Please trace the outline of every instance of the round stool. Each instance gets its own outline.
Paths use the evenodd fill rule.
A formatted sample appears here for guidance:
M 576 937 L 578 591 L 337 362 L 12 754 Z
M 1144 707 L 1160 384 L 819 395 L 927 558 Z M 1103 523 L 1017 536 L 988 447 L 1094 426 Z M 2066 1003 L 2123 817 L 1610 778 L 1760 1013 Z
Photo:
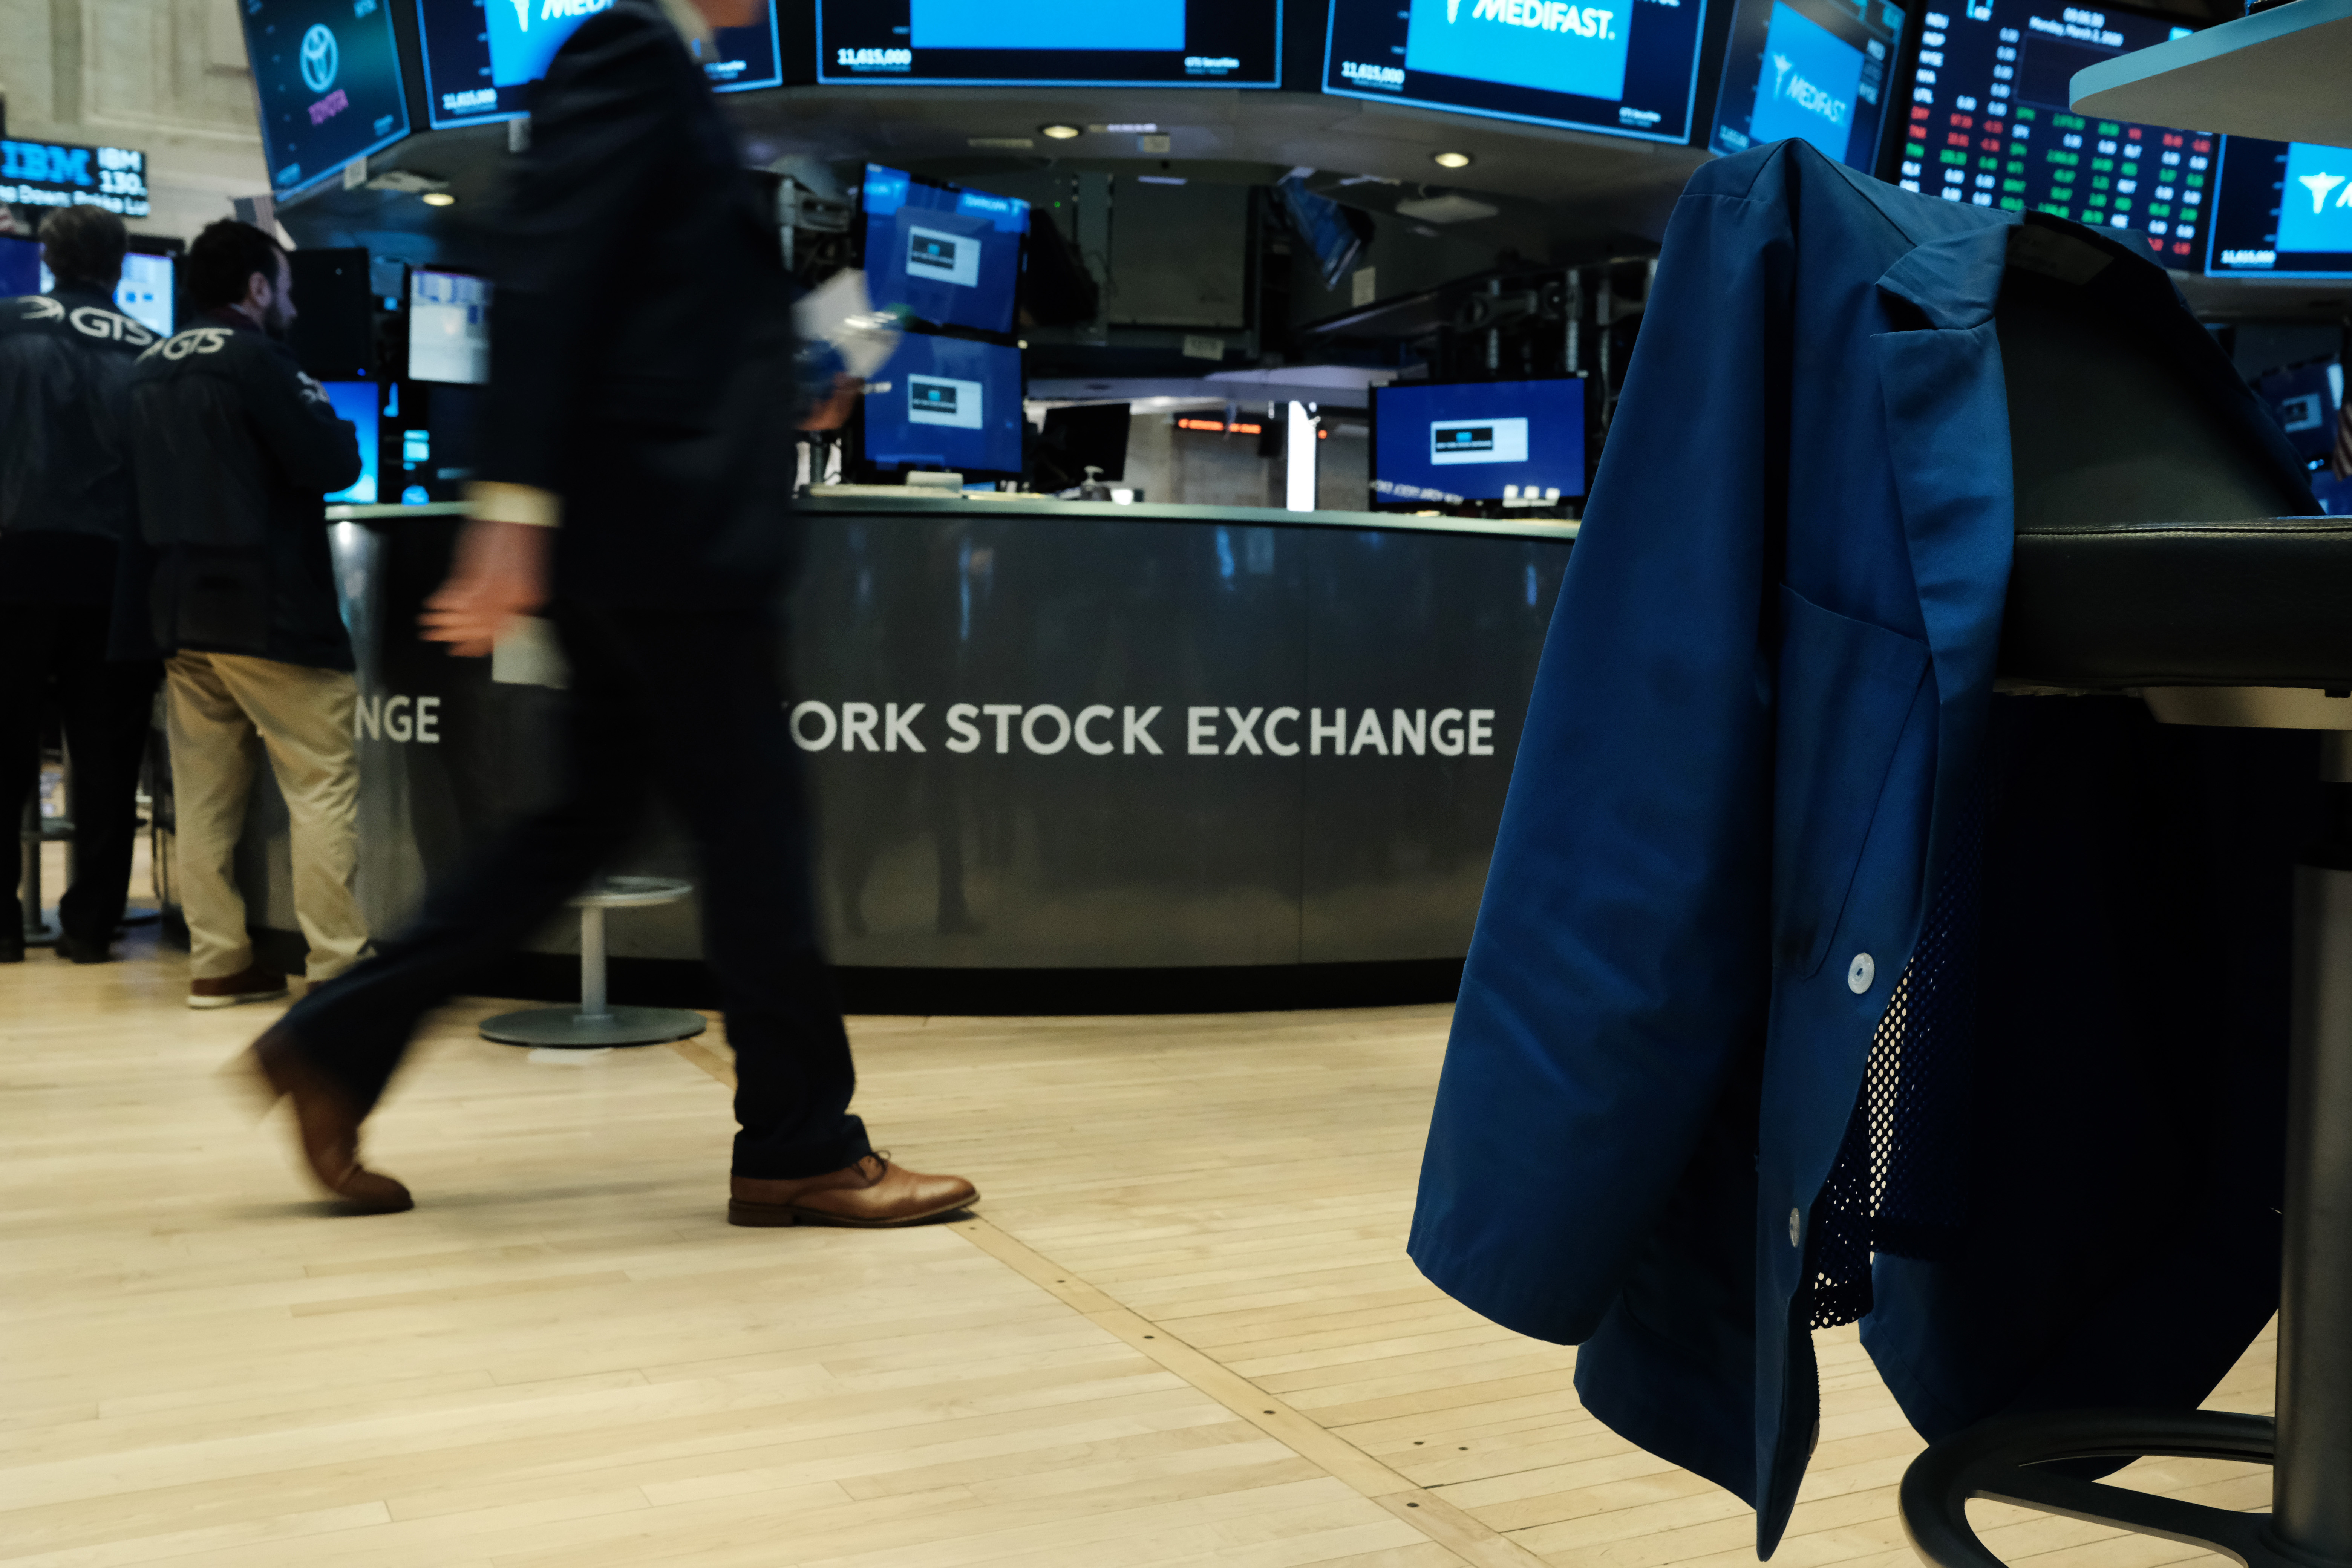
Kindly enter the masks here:
M 480 1024 L 481 1036 L 498 1043 L 555 1049 L 592 1049 L 664 1043 L 698 1036 L 708 1026 L 702 1015 L 687 1009 L 610 1005 L 607 997 L 604 911 L 611 908 L 646 907 L 677 901 L 692 893 L 692 883 L 670 879 L 617 876 L 604 879 L 570 901 L 581 910 L 581 1004 L 575 1007 L 533 1008 L 494 1016 Z

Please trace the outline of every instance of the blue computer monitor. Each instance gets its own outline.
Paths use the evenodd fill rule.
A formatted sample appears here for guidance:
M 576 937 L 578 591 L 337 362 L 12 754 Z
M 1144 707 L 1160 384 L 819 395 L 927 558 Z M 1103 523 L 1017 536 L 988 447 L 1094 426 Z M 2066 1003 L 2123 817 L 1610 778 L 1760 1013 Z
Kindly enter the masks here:
M 969 478 L 1015 478 L 1023 468 L 1023 375 L 1019 350 L 1009 346 L 909 331 L 873 381 L 887 389 L 870 392 L 862 401 L 862 456 L 867 467 L 878 469 L 917 468 L 961 472 Z
M 913 176 L 904 172 L 868 164 L 863 186 L 866 289 L 877 309 L 904 308 L 924 321 L 1003 333 L 1012 331 L 1021 268 L 1023 239 L 1029 226 L 1029 203 Z
M 1331 0 L 1322 87 L 1325 92 L 1676 143 L 1690 138 L 1706 11 L 1706 0 Z
M 328 502 L 374 504 L 378 500 L 379 400 L 382 393 L 377 384 L 364 381 L 329 381 L 320 384 L 338 415 L 355 425 L 363 466 L 355 483 L 325 498 Z
M 2231 135 L 2221 140 L 2204 268 L 2209 275 L 2332 279 L 2352 275 L 2352 149 L 2302 142 L 2290 143 Z
M 0 298 L 10 298 L 44 292 L 41 247 L 37 240 L 23 237 L 0 236 Z
M 1586 384 L 1580 377 L 1529 381 L 1392 385 L 1372 389 L 1372 484 L 1374 505 L 1412 507 L 1461 500 L 1499 500 L 1557 490 L 1561 499 L 1582 497 L 1586 488 Z
M 1724 66 L 1707 145 L 1717 153 L 1733 154 L 1759 144 L 1792 138 L 1804 140 L 1831 157 L 1866 173 L 1875 169 L 1891 84 L 1905 26 L 1906 9 L 1884 0 L 1738 0 L 1729 26 Z
M 439 129 L 512 119 L 527 112 L 529 87 L 543 76 L 558 47 L 588 18 L 610 5 L 585 0 L 415 0 L 430 127 Z M 779 86 L 782 79 L 774 4 L 753 26 L 718 29 L 704 71 L 717 92 Z

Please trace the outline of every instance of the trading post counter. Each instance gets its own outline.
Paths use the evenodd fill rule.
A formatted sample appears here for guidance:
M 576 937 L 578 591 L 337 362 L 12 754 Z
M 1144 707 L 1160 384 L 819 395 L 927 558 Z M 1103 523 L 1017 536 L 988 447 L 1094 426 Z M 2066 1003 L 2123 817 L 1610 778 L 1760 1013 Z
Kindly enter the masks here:
M 786 657 L 791 724 L 814 789 L 820 909 L 832 955 L 851 975 L 1168 971 L 1162 977 L 1457 961 L 1466 950 L 1547 624 L 1572 543 L 1573 523 L 869 493 L 806 499 L 794 515 L 805 540 Z M 518 644 L 488 660 L 457 660 L 415 637 L 416 611 L 446 570 L 457 508 L 339 508 L 334 552 L 361 664 L 361 900 L 378 930 L 390 930 L 475 844 L 553 787 L 558 705 L 550 660 Z M 242 869 L 264 945 L 296 942 L 283 805 L 262 790 Z M 609 941 L 616 960 L 698 960 L 698 914 L 691 902 L 614 919 Z M 674 825 L 655 821 L 613 870 L 695 879 L 693 858 Z M 557 921 L 535 945 L 549 954 L 577 950 L 573 921 Z

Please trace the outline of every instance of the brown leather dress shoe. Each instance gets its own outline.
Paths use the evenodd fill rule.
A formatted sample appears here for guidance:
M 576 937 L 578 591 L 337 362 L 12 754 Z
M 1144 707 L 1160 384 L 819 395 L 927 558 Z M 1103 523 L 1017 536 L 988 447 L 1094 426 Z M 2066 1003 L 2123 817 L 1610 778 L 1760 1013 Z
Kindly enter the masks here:
M 875 1228 L 912 1226 L 949 1218 L 970 1207 L 979 1196 L 972 1184 L 960 1177 L 923 1174 L 890 1162 L 887 1152 L 872 1153 L 840 1170 L 810 1178 L 766 1179 L 732 1175 L 728 1217 L 731 1224 L 749 1226 L 785 1226 L 800 1224 Z
M 237 1063 L 257 1081 L 268 1103 L 286 1097 L 291 1099 L 301 1150 L 315 1178 L 330 1192 L 356 1212 L 373 1214 L 403 1212 L 414 1208 L 414 1198 L 403 1183 L 360 1164 L 358 1148 L 361 1121 L 342 1091 L 299 1056 L 291 1037 L 278 1028 L 266 1032 Z
M 289 994 L 286 976 L 256 963 L 231 976 L 191 980 L 187 1006 L 202 1010 L 282 999 Z

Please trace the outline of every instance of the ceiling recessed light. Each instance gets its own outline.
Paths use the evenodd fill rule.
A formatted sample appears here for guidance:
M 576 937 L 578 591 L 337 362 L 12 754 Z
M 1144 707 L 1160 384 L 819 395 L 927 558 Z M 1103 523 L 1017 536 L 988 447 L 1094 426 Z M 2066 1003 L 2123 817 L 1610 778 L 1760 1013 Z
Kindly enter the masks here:
M 438 207 L 455 205 L 457 197 L 446 192 L 435 191 L 425 193 L 420 198 L 425 204 Z
M 1469 167 L 1473 161 L 1472 155 L 1460 152 L 1447 151 L 1433 154 L 1433 162 L 1445 169 L 1457 169 Z
M 1054 140 L 1066 140 L 1076 138 L 1083 133 L 1079 126 L 1057 123 L 1042 126 L 1039 132 L 1046 138 Z

